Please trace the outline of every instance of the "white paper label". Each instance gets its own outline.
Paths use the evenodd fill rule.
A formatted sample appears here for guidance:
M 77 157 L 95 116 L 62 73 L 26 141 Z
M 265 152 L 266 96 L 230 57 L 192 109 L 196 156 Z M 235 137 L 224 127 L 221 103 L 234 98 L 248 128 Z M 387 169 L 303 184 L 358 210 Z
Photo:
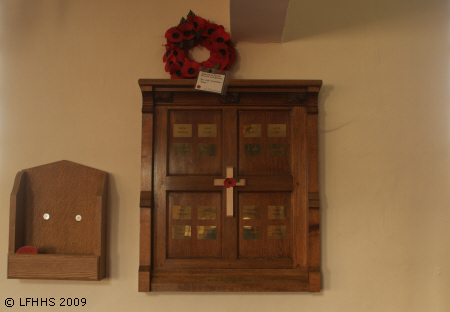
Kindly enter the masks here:
M 221 94 L 224 86 L 225 80 L 226 75 L 220 74 L 211 73 L 200 71 L 197 80 L 195 88 L 197 90 L 211 92 Z

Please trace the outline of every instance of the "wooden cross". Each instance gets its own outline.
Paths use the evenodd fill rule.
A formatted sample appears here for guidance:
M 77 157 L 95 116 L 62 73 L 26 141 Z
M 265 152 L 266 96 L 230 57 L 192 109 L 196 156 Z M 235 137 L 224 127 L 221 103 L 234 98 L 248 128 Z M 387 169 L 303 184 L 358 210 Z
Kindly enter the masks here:
M 226 192 L 226 205 L 227 217 L 233 217 L 233 193 L 234 195 L 233 188 L 234 186 L 230 187 L 227 187 Z M 229 179 L 233 179 L 233 167 L 227 167 L 226 172 L 226 179 L 214 179 L 214 186 L 226 186 L 224 181 L 226 181 L 231 185 L 234 183 Z M 235 186 L 246 186 L 246 180 L 244 179 L 240 179 L 239 181 L 235 183 Z

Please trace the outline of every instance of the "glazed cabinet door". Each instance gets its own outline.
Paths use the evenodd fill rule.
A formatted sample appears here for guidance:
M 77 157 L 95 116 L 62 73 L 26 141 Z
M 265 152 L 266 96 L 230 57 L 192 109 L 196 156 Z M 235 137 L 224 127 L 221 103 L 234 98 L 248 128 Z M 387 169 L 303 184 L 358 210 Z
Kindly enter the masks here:
M 210 265 L 208 261 L 222 259 L 223 216 L 222 211 L 222 190 L 214 187 L 212 177 L 222 176 L 224 157 L 223 153 L 225 142 L 223 135 L 223 110 L 168 109 L 167 107 L 157 107 L 155 116 L 154 201 L 154 215 L 153 250 L 154 268 L 185 267 L 197 266 L 202 267 Z
M 306 126 L 304 108 L 295 107 L 284 109 L 270 109 L 258 110 L 242 109 L 238 110 L 238 177 L 247 181 L 246 186 L 237 189 L 238 195 L 237 217 L 238 229 L 238 259 L 258 259 L 260 267 L 293 268 L 305 265 L 306 211 L 306 187 L 299 177 L 304 176 L 305 151 L 304 147 Z
M 294 268 L 304 265 L 306 253 L 301 249 L 306 233 L 305 198 L 306 191 L 305 186 L 297 176 L 302 176 L 302 160 L 305 126 L 303 108 L 267 109 L 252 109 L 224 108 L 208 109 L 158 106 L 155 115 L 154 198 L 153 255 L 154 262 L 153 267 L 157 269 L 198 269 L 202 268 L 241 269 Z M 234 178 L 237 183 L 235 187 L 226 187 L 226 178 Z

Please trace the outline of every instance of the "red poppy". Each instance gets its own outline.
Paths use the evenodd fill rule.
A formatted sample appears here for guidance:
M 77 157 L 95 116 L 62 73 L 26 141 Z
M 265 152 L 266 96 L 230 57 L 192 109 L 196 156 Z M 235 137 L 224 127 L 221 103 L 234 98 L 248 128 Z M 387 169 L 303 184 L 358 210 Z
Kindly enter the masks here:
M 170 68 L 173 66 L 174 62 L 172 59 L 170 60 L 167 62 L 166 62 L 165 66 L 165 70 L 166 72 L 170 72 Z
M 187 19 L 187 21 L 193 25 L 194 29 L 194 31 L 198 32 L 199 31 L 204 28 L 205 24 L 205 20 L 202 18 L 198 16 L 190 15 Z
M 183 39 L 182 33 L 178 30 L 174 28 L 171 28 L 167 30 L 165 36 L 166 39 L 171 42 L 181 42 Z
M 207 48 L 209 50 L 211 45 L 211 41 L 209 37 L 205 38 L 204 38 L 202 42 L 202 46 Z
M 163 58 L 163 62 L 167 62 L 167 60 L 171 58 L 173 55 L 173 51 L 175 50 L 167 50 L 164 55 Z
M 220 64 L 220 70 L 225 70 L 227 67 L 229 59 L 225 59 L 221 61 Z
M 217 29 L 217 30 L 213 32 L 210 38 L 212 44 L 216 43 L 224 43 L 230 40 L 231 38 L 229 34 L 223 29 Z
M 204 28 L 203 28 L 201 36 L 206 37 L 210 37 L 216 30 L 220 29 L 224 30 L 224 28 L 222 25 L 218 25 L 213 23 L 208 22 L 210 21 L 204 21 L 206 22 Z
M 177 55 L 176 57 L 173 53 L 169 59 L 168 57 L 165 67 L 166 72 L 169 72 L 171 67 L 175 64 L 179 64 L 181 68 L 182 65 L 183 67 L 185 57 L 184 56 L 184 51 L 180 49 L 181 50 L 177 50 Z
M 209 48 L 210 51 L 219 52 L 225 59 L 225 57 L 228 58 L 229 51 L 230 47 L 227 45 L 223 43 L 213 43 Z
M 183 66 L 186 60 L 189 60 L 186 58 L 182 59 L 177 59 L 177 62 L 180 67 L 184 67 Z
M 179 48 L 177 46 L 176 48 L 165 51 L 167 52 L 164 54 L 163 61 L 163 62 L 167 62 L 173 56 L 177 57 L 178 58 L 184 59 L 185 52 Z
M 169 41 L 170 40 L 167 40 L 167 44 L 163 45 L 166 47 L 166 50 L 170 49 L 174 49 L 178 47 L 178 45 L 174 43 Z
M 204 61 L 200 64 L 204 67 L 208 68 L 212 68 L 216 65 L 209 59 L 206 61 Z
M 180 64 L 176 63 L 172 65 L 170 69 L 171 77 L 171 79 L 184 79 L 185 77 L 182 72 Z
M 194 41 L 192 47 L 189 47 L 189 45 L 186 46 L 190 49 L 197 47 L 200 43 L 200 40 L 194 39 Z
M 166 63 L 165 67 L 165 71 L 168 72 L 170 72 L 170 70 L 173 65 L 177 63 L 176 59 L 173 55 Z
M 37 250 L 33 247 L 29 246 L 25 246 L 20 248 L 16 251 L 16 253 L 25 254 L 38 254 Z
M 167 44 L 165 44 L 166 50 L 172 49 L 176 49 L 179 48 L 177 49 L 181 48 L 179 46 L 180 42 L 175 42 L 177 43 L 171 42 L 168 40 L 167 39 Z
M 227 178 L 226 180 L 225 178 L 224 185 L 224 186 L 228 188 L 233 187 L 236 185 L 236 182 L 234 178 Z
M 210 59 L 212 63 L 216 65 L 220 65 L 220 69 L 223 70 L 228 64 L 228 59 L 229 61 L 228 55 L 225 57 L 219 52 L 212 51 Z
M 192 24 L 188 23 L 184 23 L 180 25 L 179 25 L 177 29 L 179 30 L 182 35 L 184 40 L 190 40 L 194 38 L 194 35 L 192 31 L 193 31 L 194 27 Z
M 188 78 L 193 78 L 197 76 L 199 71 L 200 63 L 193 61 L 191 61 L 187 58 L 186 57 L 184 65 L 182 66 L 181 71 L 184 76 Z

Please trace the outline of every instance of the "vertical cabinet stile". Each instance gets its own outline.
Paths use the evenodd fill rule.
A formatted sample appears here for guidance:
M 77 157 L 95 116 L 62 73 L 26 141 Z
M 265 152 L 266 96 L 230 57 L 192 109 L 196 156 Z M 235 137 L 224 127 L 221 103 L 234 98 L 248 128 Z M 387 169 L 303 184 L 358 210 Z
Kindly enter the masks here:
M 154 130 L 153 113 L 153 95 L 152 88 L 143 88 L 142 127 L 141 160 L 141 182 L 140 205 L 140 242 L 139 265 L 139 279 L 138 290 L 141 292 L 147 292 L 151 290 L 150 287 L 151 247 L 151 227 L 152 197 L 153 163 L 153 134 Z

